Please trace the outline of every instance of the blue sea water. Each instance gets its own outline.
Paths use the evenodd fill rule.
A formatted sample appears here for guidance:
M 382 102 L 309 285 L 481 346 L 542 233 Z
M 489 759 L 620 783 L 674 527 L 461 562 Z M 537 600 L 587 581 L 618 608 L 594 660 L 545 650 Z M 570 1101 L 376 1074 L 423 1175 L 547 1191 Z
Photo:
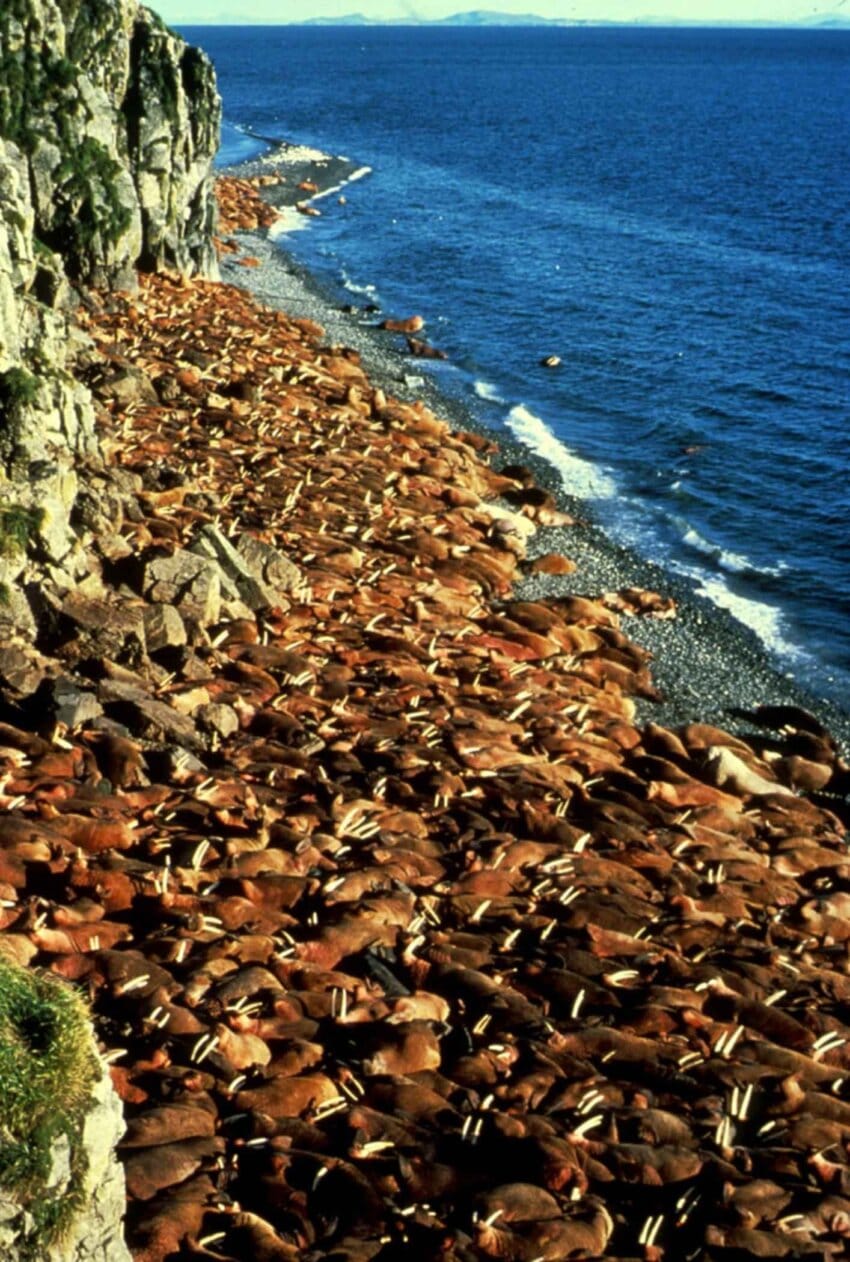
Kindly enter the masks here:
M 227 124 L 222 159 L 235 162 L 258 151 L 264 140 L 287 139 L 346 156 L 372 173 L 346 190 L 346 205 L 322 201 L 323 217 L 285 240 L 287 249 L 326 280 L 392 314 L 422 313 L 430 339 L 450 355 L 450 367 L 439 369 L 444 388 L 467 396 L 491 426 L 505 427 L 560 467 L 568 491 L 583 497 L 610 534 L 694 580 L 698 587 L 756 629 L 786 669 L 846 706 L 850 703 L 850 425 L 850 33 L 791 30 L 352 28 L 186 28 L 216 61 Z M 554 372 L 538 362 L 552 353 L 563 360 Z

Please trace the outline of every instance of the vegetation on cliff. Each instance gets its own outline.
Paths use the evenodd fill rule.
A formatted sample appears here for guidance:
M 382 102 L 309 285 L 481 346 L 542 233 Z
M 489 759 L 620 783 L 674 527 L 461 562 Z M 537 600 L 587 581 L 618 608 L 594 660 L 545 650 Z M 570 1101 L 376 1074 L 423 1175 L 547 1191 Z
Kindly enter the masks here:
M 187 49 L 182 40 L 136 0 L 13 0 L 0 11 L 0 135 L 23 152 L 30 170 L 39 239 L 62 255 L 69 278 L 94 284 L 129 283 L 133 266 L 172 265 L 183 271 L 209 272 L 214 266 L 211 248 L 212 206 L 209 165 L 218 143 L 219 104 L 212 67 L 203 53 Z
M 79 1142 L 82 1119 L 98 1072 L 89 1013 L 79 991 L 53 977 L 20 968 L 0 958 L 0 1188 L 4 1193 L 12 1192 L 29 1213 L 32 1228 L 25 1246 L 34 1258 L 64 1233 L 78 1208 L 78 1194 L 85 1160 Z M 74 1178 L 64 1196 L 44 1196 L 51 1182 L 58 1151 L 65 1151 Z

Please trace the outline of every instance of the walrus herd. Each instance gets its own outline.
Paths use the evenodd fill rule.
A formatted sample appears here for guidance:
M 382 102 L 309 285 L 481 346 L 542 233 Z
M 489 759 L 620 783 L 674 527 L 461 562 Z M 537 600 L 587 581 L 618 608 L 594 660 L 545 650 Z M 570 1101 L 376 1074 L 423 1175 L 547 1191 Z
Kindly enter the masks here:
M 90 576 L 67 598 L 37 659 L 18 650 L 53 696 L 60 681 L 91 701 L 39 725 L 23 670 L 4 665 L 0 877 L 4 952 L 84 986 L 126 1115 L 127 1233 L 137 1262 L 200 1258 L 226 1262 L 631 1259 L 841 1258 L 850 1235 L 850 869 L 846 836 L 848 768 L 830 734 L 808 712 L 765 705 L 746 739 L 696 721 L 676 730 L 635 720 L 635 697 L 655 697 L 648 656 L 623 632 L 624 617 L 674 616 L 671 601 L 636 590 L 530 602 L 513 598 L 528 539 L 556 510 L 514 470 L 496 471 L 494 445 L 372 385 L 350 349 L 325 346 L 320 327 L 263 307 L 231 285 L 142 275 L 138 292 L 92 299 L 79 318 L 94 343 L 86 374 L 102 401 L 101 434 L 123 496 L 120 521 L 89 528 Z M 223 182 L 224 237 L 264 215 L 255 187 Z M 202 567 L 239 564 L 256 565 L 230 593 Z M 129 633 L 143 614 L 146 639 Z

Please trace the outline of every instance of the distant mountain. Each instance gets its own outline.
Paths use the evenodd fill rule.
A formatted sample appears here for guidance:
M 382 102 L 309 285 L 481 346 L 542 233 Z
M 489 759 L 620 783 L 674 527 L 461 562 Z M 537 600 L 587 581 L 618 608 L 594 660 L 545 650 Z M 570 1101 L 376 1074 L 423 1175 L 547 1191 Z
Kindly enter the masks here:
M 810 27 L 834 29 L 850 29 L 850 15 L 836 12 L 826 14 L 814 13 L 808 17 L 801 20 L 800 25 Z
M 549 19 L 533 14 L 516 14 L 487 10 L 476 10 L 458 13 L 442 19 L 422 19 L 407 16 L 396 19 L 374 19 L 358 13 L 335 18 L 314 18 L 298 24 L 309 26 L 350 26 L 354 25 L 379 26 L 393 25 L 438 26 L 466 26 L 471 27 L 494 26 L 550 26 L 585 25 L 564 19 Z
M 318 17 L 306 20 L 298 25 L 317 26 L 347 26 L 374 25 L 385 24 L 369 18 L 360 12 L 335 18 Z
M 662 15 L 646 15 L 628 22 L 599 19 L 551 19 L 530 13 L 516 14 L 483 9 L 459 12 L 443 19 L 421 19 L 410 16 L 394 19 L 369 17 L 362 13 L 353 13 L 339 17 L 318 17 L 296 22 L 284 20 L 279 25 L 325 26 L 361 26 L 510 27 L 530 26 L 545 27 L 639 26 L 668 27 L 793 27 L 812 29 L 850 30 L 850 12 L 846 17 L 843 12 L 813 13 L 794 22 L 783 22 L 764 20 L 737 21 L 685 20 Z M 246 18 L 229 11 L 219 13 L 205 22 L 187 21 L 185 25 L 268 25 L 267 20 Z
M 442 19 L 423 19 L 409 16 L 393 19 L 373 19 L 359 12 L 335 18 L 318 17 L 296 24 L 310 26 L 384 26 L 493 27 L 543 26 L 554 27 L 621 26 L 683 27 L 801 27 L 809 29 L 850 29 L 850 17 L 836 11 L 824 14 L 815 13 L 793 22 L 784 22 L 767 20 L 713 21 L 709 19 L 688 20 L 661 15 L 646 15 L 628 22 L 615 22 L 602 19 L 586 20 L 552 19 L 529 13 L 517 14 L 481 9 L 459 12 Z
M 548 19 L 532 14 L 516 14 L 487 10 L 474 10 L 455 14 L 427 24 L 461 26 L 495 26 L 574 25 L 566 19 Z
M 732 20 L 691 19 L 677 18 L 665 15 L 644 15 L 633 20 L 629 25 L 661 27 L 724 27 L 747 28 L 761 27 L 770 28 L 816 28 L 845 29 L 850 28 L 850 17 L 836 11 L 831 13 L 813 13 L 795 20 L 748 19 Z

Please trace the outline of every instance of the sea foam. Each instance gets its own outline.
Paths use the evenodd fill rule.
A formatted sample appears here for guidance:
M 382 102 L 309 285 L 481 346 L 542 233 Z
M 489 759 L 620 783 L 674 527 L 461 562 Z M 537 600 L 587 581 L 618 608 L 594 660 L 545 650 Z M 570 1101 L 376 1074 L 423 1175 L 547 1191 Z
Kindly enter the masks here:
M 800 647 L 787 639 L 783 631 L 783 615 L 777 607 L 733 592 L 721 577 L 696 576 L 699 585 L 697 591 L 719 607 L 725 609 L 738 621 L 751 629 L 766 646 L 789 663 L 800 663 L 810 656 Z
M 486 401 L 501 404 L 506 402 L 495 386 L 488 382 L 483 380 L 476 380 L 473 387 L 475 394 L 480 398 Z
M 691 526 L 684 522 L 681 536 L 682 542 L 691 549 L 714 560 L 718 568 L 732 574 L 749 574 L 775 577 L 787 570 L 787 565 L 780 562 L 773 566 L 758 565 L 743 553 L 734 552 L 712 543 Z
M 613 498 L 618 491 L 614 479 L 597 466 L 575 454 L 556 437 L 543 420 L 520 403 L 511 409 L 507 418 L 508 427 L 518 439 L 551 465 L 560 473 L 566 492 L 583 499 L 596 500 Z
M 274 241 L 281 237 L 306 229 L 309 225 L 309 217 L 305 216 L 294 207 L 286 206 L 279 209 L 277 218 L 269 228 L 268 233 L 269 240 Z
M 321 191 L 313 195 L 310 201 L 317 201 L 339 192 L 346 186 L 362 179 L 372 173 L 372 168 L 368 166 L 363 166 L 356 169 L 352 174 L 348 176 L 339 183 Z

